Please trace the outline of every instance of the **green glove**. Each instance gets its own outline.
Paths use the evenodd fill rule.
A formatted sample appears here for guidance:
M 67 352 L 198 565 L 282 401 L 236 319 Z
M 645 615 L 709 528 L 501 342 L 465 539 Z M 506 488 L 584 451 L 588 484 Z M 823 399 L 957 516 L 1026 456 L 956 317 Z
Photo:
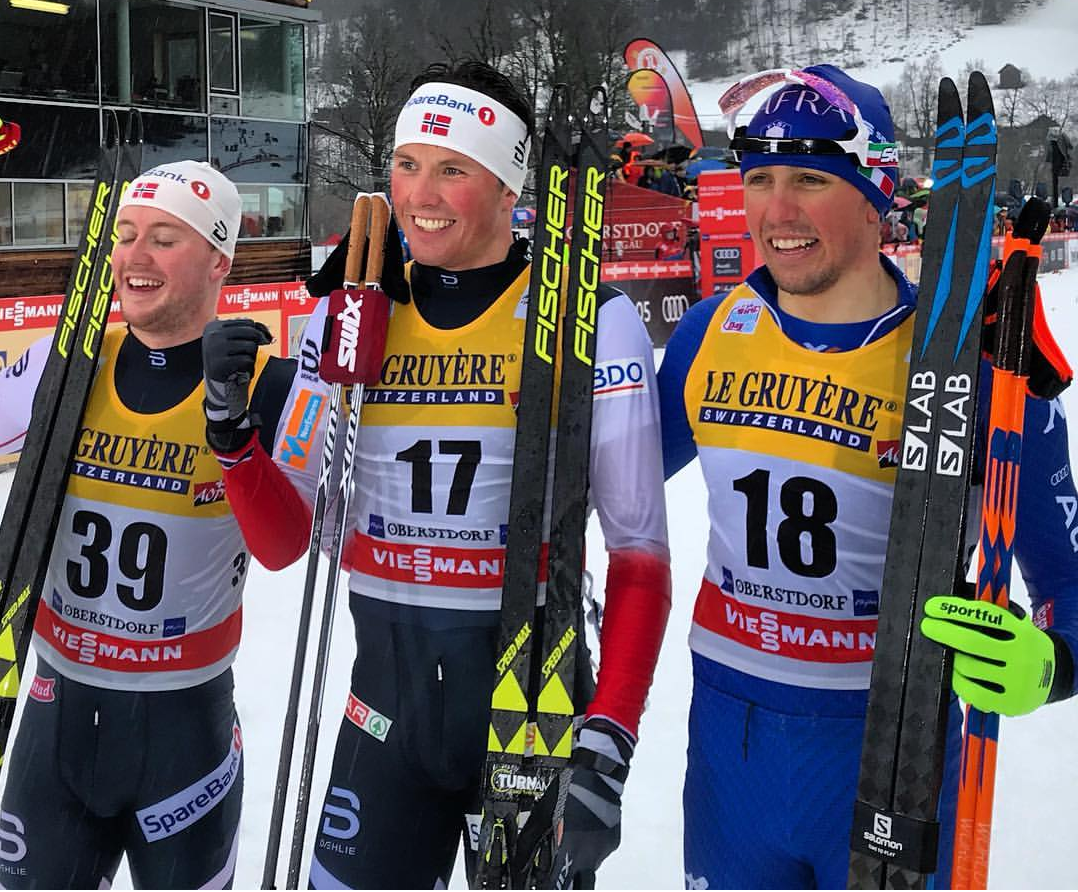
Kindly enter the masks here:
M 1046 702 L 1052 689 L 1056 666 L 1055 644 L 1048 634 L 1038 628 L 1022 613 L 1017 615 L 1007 608 L 985 601 L 969 600 L 958 596 L 941 595 L 930 598 L 925 605 L 925 614 L 920 627 L 925 636 L 955 651 L 952 685 L 955 692 L 962 700 L 982 711 L 1014 716 L 1030 713 Z

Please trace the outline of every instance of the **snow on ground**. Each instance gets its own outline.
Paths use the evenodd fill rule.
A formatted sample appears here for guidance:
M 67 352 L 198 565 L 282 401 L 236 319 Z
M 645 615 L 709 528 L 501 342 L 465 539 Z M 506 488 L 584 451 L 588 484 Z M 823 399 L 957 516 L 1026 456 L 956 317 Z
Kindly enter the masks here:
M 622 845 L 598 874 L 600 888 L 681 888 L 681 789 L 685 760 L 687 714 L 691 685 L 687 638 L 693 603 L 704 563 L 707 526 L 704 493 L 698 463 L 693 463 L 667 484 L 674 585 L 673 610 L 625 796 Z M 1003 721 L 990 880 L 995 888 L 1073 888 L 1074 876 L 1069 841 L 1078 816 L 1078 768 L 1072 746 L 1078 735 L 1078 702 L 1048 706 L 1031 716 Z M 279 574 L 253 567 L 246 591 L 244 636 L 235 668 L 237 704 L 244 733 L 245 791 L 236 888 L 259 887 L 293 654 L 304 568 L 297 565 Z M 338 604 L 308 837 L 308 850 L 325 786 L 325 777 L 345 699 L 353 649 L 351 623 L 344 605 Z M 1078 359 L 1078 269 L 1041 277 L 1049 322 L 1071 360 Z M 590 569 L 597 580 L 605 579 L 605 557 L 596 522 L 589 527 Z M 1062 400 L 1071 417 L 1078 418 L 1078 386 L 1066 392 Z M 5 499 L 12 475 L 0 475 L 0 499 Z M 1078 466 L 1078 435 L 1072 437 L 1071 462 Z M 463 888 L 463 875 L 459 865 L 451 885 Z M 130 881 L 122 871 L 116 887 L 130 887 Z M 293 812 L 290 807 L 285 827 L 291 826 Z M 1016 586 L 1017 597 L 1024 597 L 1024 587 Z

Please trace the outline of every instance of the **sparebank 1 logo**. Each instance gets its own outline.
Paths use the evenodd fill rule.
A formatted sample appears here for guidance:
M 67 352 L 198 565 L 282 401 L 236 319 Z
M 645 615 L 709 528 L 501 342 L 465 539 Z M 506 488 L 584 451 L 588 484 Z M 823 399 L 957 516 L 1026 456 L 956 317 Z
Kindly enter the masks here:
M 638 52 L 636 68 L 652 70 L 662 74 L 665 67 L 665 61 L 657 49 L 649 47 L 645 47 Z

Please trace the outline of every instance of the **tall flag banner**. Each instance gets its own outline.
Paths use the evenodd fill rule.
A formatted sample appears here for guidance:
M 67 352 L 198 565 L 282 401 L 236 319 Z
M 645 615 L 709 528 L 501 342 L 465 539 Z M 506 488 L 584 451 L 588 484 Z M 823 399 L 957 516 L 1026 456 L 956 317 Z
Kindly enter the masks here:
M 627 86 L 632 101 L 636 104 L 641 125 L 645 120 L 658 143 L 673 144 L 676 140 L 671 95 L 666 83 L 656 70 L 649 69 L 639 69 L 631 73 Z
M 16 122 L 0 120 L 0 156 L 17 147 L 21 137 L 21 128 Z
M 676 67 L 663 50 L 652 40 L 645 38 L 638 38 L 629 42 L 624 51 L 624 58 L 630 71 L 647 70 L 656 72 L 665 83 L 671 97 L 675 127 L 693 147 L 701 147 L 704 142 L 697 115 L 690 96 L 683 80 Z

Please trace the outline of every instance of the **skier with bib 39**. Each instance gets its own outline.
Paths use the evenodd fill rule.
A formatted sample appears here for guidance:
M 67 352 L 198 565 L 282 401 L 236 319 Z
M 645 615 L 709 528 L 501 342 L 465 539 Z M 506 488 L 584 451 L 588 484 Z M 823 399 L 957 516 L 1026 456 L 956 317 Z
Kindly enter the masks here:
M 137 888 L 224 888 L 231 885 L 235 865 L 242 787 L 242 739 L 233 699 L 232 663 L 241 637 L 241 596 L 251 555 L 224 496 L 219 463 L 205 447 L 203 405 L 219 410 L 221 386 L 212 379 L 203 390 L 202 331 L 215 316 L 221 287 L 231 268 L 240 218 L 240 199 L 234 184 L 205 162 L 181 161 L 155 167 L 135 178 L 118 205 L 112 271 L 126 329 L 108 330 L 79 435 L 34 631 L 37 665 L 9 763 L 3 802 L 4 834 L 19 856 L 0 861 L 0 883 L 6 888 L 97 888 L 109 886 L 124 853 Z M 46 337 L 0 377 L 0 442 L 18 451 L 30 422 L 32 398 L 50 345 Z M 248 338 L 246 334 L 230 348 L 248 357 L 253 407 L 278 385 L 287 394 L 293 364 L 258 353 L 270 334 L 260 326 Z

